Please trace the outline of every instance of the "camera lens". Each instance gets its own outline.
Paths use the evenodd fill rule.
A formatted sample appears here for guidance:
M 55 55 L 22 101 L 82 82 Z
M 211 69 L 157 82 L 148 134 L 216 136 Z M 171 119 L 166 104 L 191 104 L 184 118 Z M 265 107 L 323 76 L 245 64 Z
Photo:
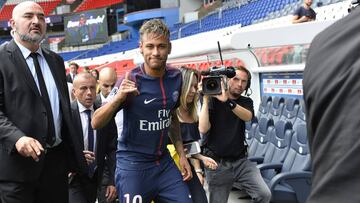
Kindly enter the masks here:
M 221 86 L 221 77 L 223 76 L 209 76 L 202 79 L 203 85 L 203 94 L 213 95 L 217 95 L 222 93 Z
M 214 79 L 211 79 L 207 81 L 206 85 L 206 89 L 210 90 L 214 90 L 218 88 L 218 81 Z

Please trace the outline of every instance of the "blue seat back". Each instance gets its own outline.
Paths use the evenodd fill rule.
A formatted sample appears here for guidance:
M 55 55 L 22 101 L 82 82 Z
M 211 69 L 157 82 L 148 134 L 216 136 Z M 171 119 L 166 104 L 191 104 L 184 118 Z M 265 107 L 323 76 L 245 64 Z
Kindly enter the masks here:
M 272 103 L 271 107 L 269 111 L 268 118 L 274 119 L 273 120 L 275 124 L 278 120 L 280 120 L 281 115 L 284 107 L 284 102 L 285 102 L 284 98 L 280 97 L 274 97 Z
M 298 99 L 294 98 L 287 98 L 285 102 L 284 108 L 282 112 L 281 117 L 280 119 L 289 121 L 292 124 L 294 124 L 295 121 L 299 110 L 300 108 L 300 103 Z
M 286 157 L 290 147 L 291 139 L 293 134 L 292 125 L 289 121 L 279 120 L 275 125 L 275 127 L 271 132 L 270 140 L 266 151 L 265 154 L 263 163 L 283 163 Z M 261 172 L 264 179 L 268 179 L 269 180 L 277 174 L 274 170 L 266 170 Z
M 258 126 L 255 131 L 254 138 L 249 148 L 249 152 L 248 153 L 249 157 L 263 157 L 265 154 L 266 149 L 268 141 L 270 140 L 270 133 L 274 127 L 274 124 L 272 119 L 265 118 L 261 118 L 259 121 Z
M 264 163 L 282 163 L 285 159 L 287 154 L 290 147 L 290 144 L 293 133 L 292 126 L 290 122 L 282 121 L 284 120 L 280 120 L 275 124 L 275 128 L 271 131 L 269 145 L 264 157 Z
M 246 142 L 248 146 L 251 146 L 252 142 L 253 141 L 256 129 L 258 127 L 258 123 L 256 122 L 255 122 L 250 121 L 246 122 L 245 136 Z
M 259 119 L 263 117 L 267 117 L 271 106 L 272 104 L 272 98 L 271 96 L 267 96 L 265 95 L 266 96 L 262 96 L 261 102 L 257 113 L 256 116 Z
M 310 171 L 310 154 L 307 136 L 307 132 L 306 125 L 305 123 L 300 123 L 294 130 L 294 134 L 292 137 L 290 148 L 288 153 L 284 161 L 283 167 L 282 168 L 282 172 L 289 172 L 306 171 Z
M 305 109 L 305 105 L 303 100 L 301 100 L 300 103 L 300 107 L 295 120 L 293 124 L 293 129 L 297 129 L 296 128 L 299 124 L 303 124 L 306 125 L 306 118 Z

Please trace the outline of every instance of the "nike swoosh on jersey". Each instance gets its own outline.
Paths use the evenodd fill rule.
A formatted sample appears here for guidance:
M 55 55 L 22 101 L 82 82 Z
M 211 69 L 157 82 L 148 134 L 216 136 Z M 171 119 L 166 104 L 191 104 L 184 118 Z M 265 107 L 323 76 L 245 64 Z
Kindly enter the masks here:
M 155 100 L 157 98 L 154 98 L 149 100 L 145 99 L 144 101 L 144 104 L 148 104 Z

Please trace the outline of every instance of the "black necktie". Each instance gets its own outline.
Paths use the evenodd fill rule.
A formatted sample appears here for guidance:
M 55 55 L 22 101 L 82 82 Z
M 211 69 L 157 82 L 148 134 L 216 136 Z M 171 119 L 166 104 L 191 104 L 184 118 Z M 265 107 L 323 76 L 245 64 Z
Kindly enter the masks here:
M 94 151 L 94 133 L 93 129 L 91 125 L 91 110 L 85 110 L 86 113 L 88 117 L 88 150 L 90 151 Z
M 91 125 L 91 110 L 85 110 L 86 113 L 88 118 L 88 151 L 90 151 L 94 152 L 94 133 L 93 129 Z M 90 178 L 93 178 L 95 172 L 96 166 L 96 160 L 90 164 L 89 167 L 88 174 Z
M 43 76 L 37 57 L 38 53 L 32 53 L 31 52 L 30 57 L 32 57 L 33 61 L 35 67 L 39 85 L 41 94 L 41 98 L 43 102 L 46 109 L 48 124 L 48 130 L 46 138 L 46 143 L 50 146 L 52 146 L 55 142 L 56 138 L 55 136 L 55 132 L 54 121 L 49 96 L 47 91 L 45 82 Z

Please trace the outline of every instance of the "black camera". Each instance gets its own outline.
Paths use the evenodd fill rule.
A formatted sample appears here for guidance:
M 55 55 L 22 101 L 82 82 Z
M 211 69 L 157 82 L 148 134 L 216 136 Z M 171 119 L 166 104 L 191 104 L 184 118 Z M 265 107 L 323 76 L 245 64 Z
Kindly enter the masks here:
M 203 94 L 210 95 L 217 95 L 222 93 L 221 85 L 222 77 L 222 76 L 226 76 L 227 78 L 231 78 L 235 76 L 236 74 L 235 68 L 231 67 L 228 67 L 222 66 L 220 67 L 213 67 L 206 71 L 202 71 L 200 75 L 207 76 L 202 79 L 202 90 Z
M 349 13 L 358 7 L 360 3 L 360 0 L 352 0 L 350 4 L 348 9 L 348 13 Z

